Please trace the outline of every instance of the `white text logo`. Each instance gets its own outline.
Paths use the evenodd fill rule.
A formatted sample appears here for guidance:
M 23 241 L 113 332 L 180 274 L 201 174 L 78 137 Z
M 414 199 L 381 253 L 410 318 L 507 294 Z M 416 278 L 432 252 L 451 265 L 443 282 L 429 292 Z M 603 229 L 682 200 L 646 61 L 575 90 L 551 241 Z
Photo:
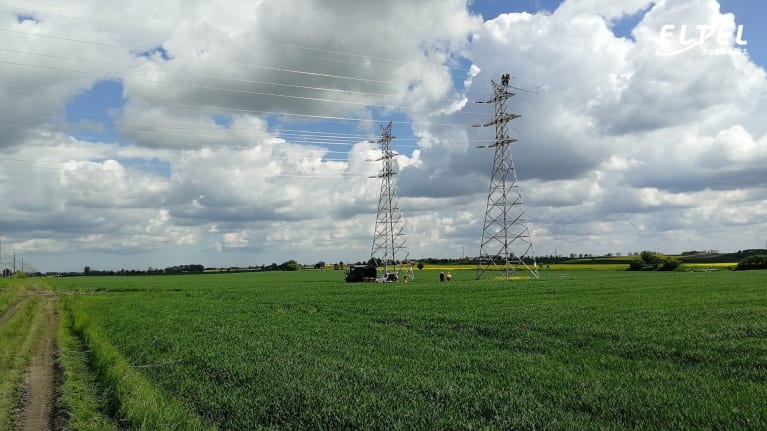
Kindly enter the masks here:
M 656 54 L 664 56 L 670 56 L 682 53 L 697 48 L 705 55 L 723 55 L 738 52 L 747 52 L 746 46 L 749 42 L 743 39 L 743 25 L 738 25 L 735 36 L 735 46 L 731 45 L 732 28 L 727 26 L 701 25 L 692 26 L 684 25 L 677 26 L 673 25 L 665 25 L 661 28 L 659 38 L 656 44 Z M 709 40 L 716 35 L 713 41 Z

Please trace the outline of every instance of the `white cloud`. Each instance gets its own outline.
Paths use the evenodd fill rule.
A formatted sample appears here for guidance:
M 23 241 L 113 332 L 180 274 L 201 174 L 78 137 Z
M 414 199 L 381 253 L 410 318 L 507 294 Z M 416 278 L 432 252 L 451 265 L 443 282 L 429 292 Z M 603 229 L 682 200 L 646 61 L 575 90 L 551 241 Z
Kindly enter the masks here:
M 581 15 L 599 15 L 609 20 L 620 18 L 626 15 L 630 15 L 640 11 L 653 3 L 651 0 L 631 0 L 618 2 L 607 0 L 567 0 L 558 8 L 557 13 L 560 13 L 572 16 Z
M 222 235 L 223 243 L 224 246 L 230 248 L 241 248 L 247 246 L 249 242 L 248 239 L 248 233 L 244 231 L 239 232 L 234 232 L 226 233 Z
M 658 1 L 645 13 L 629 39 L 615 36 L 612 28 L 623 18 L 647 9 L 651 2 L 567 1 L 551 13 L 509 13 L 486 22 L 468 13 L 462 1 L 387 2 L 311 1 L 75 2 L 67 5 L 67 18 L 50 6 L 10 1 L 15 7 L 36 9 L 37 22 L 19 22 L 12 9 L 0 8 L 0 22 L 5 28 L 97 43 L 92 45 L 12 33 L 0 33 L 2 45 L 18 52 L 3 52 L 4 60 L 33 66 L 0 64 L 0 116 L 3 120 L 0 173 L 0 230 L 18 249 L 53 263 L 53 256 L 93 251 L 121 256 L 103 265 L 124 265 L 124 256 L 133 253 L 133 262 L 160 259 L 159 265 L 181 264 L 174 259 L 211 259 L 210 264 L 252 264 L 296 258 L 310 261 L 363 260 L 369 250 L 380 184 L 375 178 L 377 150 L 365 137 L 378 132 L 373 121 L 383 113 L 391 114 L 420 141 L 398 141 L 397 183 L 413 256 L 476 254 L 493 151 L 473 148 L 493 137 L 493 130 L 467 127 L 490 119 L 492 106 L 470 103 L 489 98 L 489 81 L 509 71 L 516 77 L 512 85 L 540 93 L 518 92 L 508 105 L 523 116 L 514 122 L 512 149 L 538 252 L 611 252 L 653 247 L 656 237 L 675 252 L 687 248 L 746 249 L 767 226 L 763 222 L 767 152 L 767 80 L 764 69 L 739 52 L 715 56 L 692 50 L 672 57 L 655 52 L 663 24 L 723 23 L 735 30 L 738 17 L 721 13 L 715 0 Z M 114 79 L 123 87 L 125 104 L 110 114 L 120 138 L 95 141 L 45 118 L 63 118 L 71 99 L 104 79 Z M 265 112 L 371 119 L 349 124 L 302 117 L 259 114 Z M 167 54 L 137 55 L 161 46 Z M 83 267 L 71 256 L 68 267 Z

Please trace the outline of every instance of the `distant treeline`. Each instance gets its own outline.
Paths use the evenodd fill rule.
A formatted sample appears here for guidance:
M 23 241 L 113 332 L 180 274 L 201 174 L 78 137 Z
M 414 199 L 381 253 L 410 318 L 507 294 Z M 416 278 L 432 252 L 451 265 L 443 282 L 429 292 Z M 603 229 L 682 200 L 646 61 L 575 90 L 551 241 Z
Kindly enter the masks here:
M 54 272 L 25 274 L 29 276 L 83 276 L 107 275 L 118 276 L 155 275 L 217 273 L 274 271 L 294 271 L 312 269 L 323 269 L 327 266 L 323 260 L 313 264 L 301 264 L 294 260 L 289 260 L 280 264 L 274 263 L 267 265 L 262 265 L 242 267 L 223 267 L 217 268 L 205 267 L 199 264 L 179 265 L 162 268 L 156 268 L 150 267 L 145 270 L 130 269 L 110 270 L 94 270 L 87 265 L 82 272 Z M 610 254 L 603 256 L 596 256 L 589 254 L 571 254 L 567 256 L 536 256 L 535 260 L 538 265 L 575 263 L 612 264 L 624 264 L 639 259 L 639 252 L 626 255 Z M 767 254 L 767 249 L 748 249 L 730 253 L 720 253 L 713 251 L 684 251 L 677 258 L 683 263 L 723 263 L 738 262 L 750 256 Z M 414 266 L 422 267 L 432 265 L 475 265 L 478 261 L 478 257 L 446 258 L 436 258 L 431 257 L 412 260 Z M 349 264 L 358 265 L 365 265 L 370 261 L 359 261 L 346 263 L 342 262 L 331 263 L 333 269 L 345 269 Z M 529 258 L 526 262 L 532 264 L 533 260 Z
M 245 272 L 274 271 L 296 271 L 302 268 L 295 260 L 289 260 L 280 264 L 274 263 L 268 265 L 241 267 L 235 267 L 207 268 L 203 265 L 199 264 L 179 265 L 163 268 L 156 268 L 150 267 L 145 270 L 130 269 L 110 270 L 99 270 L 93 269 L 89 266 L 84 267 L 83 272 L 49 272 L 41 275 L 66 277 L 71 276 L 130 276 L 153 275 L 167 275 L 190 274 Z
M 151 275 L 174 274 L 184 274 L 203 273 L 205 269 L 204 265 L 198 264 L 190 264 L 186 265 L 179 265 L 162 268 L 156 268 L 150 267 L 145 270 L 128 269 L 112 270 L 97 270 L 93 269 L 89 266 L 85 266 L 82 272 L 70 272 L 48 273 L 45 275 L 74 276 L 79 276 L 84 275 L 88 276 L 105 275 Z
M 745 250 L 740 250 L 734 253 L 715 254 L 711 254 L 703 252 L 700 252 L 696 254 L 687 254 L 683 253 L 681 260 L 685 263 L 723 263 L 738 262 L 750 256 L 763 254 L 767 254 L 767 249 L 749 249 Z

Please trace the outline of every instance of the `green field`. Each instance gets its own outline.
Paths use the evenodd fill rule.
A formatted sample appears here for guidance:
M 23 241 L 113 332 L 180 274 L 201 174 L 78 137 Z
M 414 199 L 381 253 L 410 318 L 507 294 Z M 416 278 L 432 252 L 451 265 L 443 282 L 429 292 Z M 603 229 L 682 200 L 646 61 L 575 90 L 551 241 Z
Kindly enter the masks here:
M 344 284 L 341 271 L 305 271 L 296 273 L 215 274 L 188 276 L 62 278 L 51 281 L 58 291 L 77 293 L 63 296 L 64 315 L 73 318 L 71 329 L 88 354 L 89 368 L 111 398 L 103 412 L 136 429 L 203 429 L 210 426 L 223 430 L 268 428 L 461 429 L 612 429 L 765 429 L 767 420 L 767 272 L 661 273 L 632 273 L 621 271 L 550 271 L 540 281 L 473 281 L 473 271 L 455 271 L 453 282 L 438 282 L 438 271 L 418 271 L 414 282 L 392 285 Z

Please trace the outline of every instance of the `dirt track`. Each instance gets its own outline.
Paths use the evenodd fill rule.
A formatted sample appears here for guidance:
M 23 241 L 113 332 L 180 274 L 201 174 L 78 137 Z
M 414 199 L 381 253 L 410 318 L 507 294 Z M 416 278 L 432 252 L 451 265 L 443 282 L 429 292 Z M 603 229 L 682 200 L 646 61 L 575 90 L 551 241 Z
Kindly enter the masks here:
M 27 372 L 20 392 L 21 396 L 19 407 L 15 419 L 15 431 L 53 431 L 61 428 L 56 425 L 55 408 L 58 367 L 56 363 L 56 336 L 59 322 L 56 304 L 58 298 L 52 293 L 39 292 L 44 298 L 44 311 L 45 315 L 40 328 L 40 338 L 36 347 L 34 348 L 29 368 Z

